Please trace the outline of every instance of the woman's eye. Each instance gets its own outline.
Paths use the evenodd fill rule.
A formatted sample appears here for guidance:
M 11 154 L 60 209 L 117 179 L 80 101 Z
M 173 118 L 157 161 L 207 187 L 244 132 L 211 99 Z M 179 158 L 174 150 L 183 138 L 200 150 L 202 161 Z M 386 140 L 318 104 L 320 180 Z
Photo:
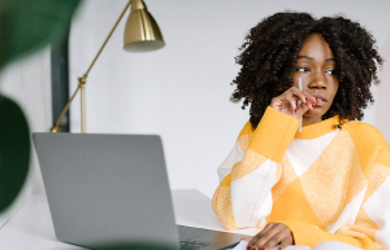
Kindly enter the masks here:
M 324 73 L 331 75 L 335 75 L 336 73 L 336 72 L 333 68 L 332 70 L 328 70 Z
M 301 72 L 308 72 L 309 70 L 309 68 L 305 67 L 300 67 L 296 69 L 296 71 Z

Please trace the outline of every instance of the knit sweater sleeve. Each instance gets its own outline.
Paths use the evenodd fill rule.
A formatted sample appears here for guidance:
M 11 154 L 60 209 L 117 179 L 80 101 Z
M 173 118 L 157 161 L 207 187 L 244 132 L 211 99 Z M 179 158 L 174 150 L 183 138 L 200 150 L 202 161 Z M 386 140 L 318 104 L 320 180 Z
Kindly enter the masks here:
M 312 224 L 294 220 L 290 220 L 276 221 L 284 224 L 292 230 L 295 241 L 297 245 L 306 245 L 314 247 L 317 244 L 323 241 L 339 241 L 368 250 L 386 249 L 390 249 L 390 177 L 390 150 L 385 140 L 379 131 L 373 127 L 366 124 L 356 123 L 346 128 L 352 139 L 357 149 L 359 159 L 365 176 L 364 181 L 366 187 L 364 197 L 362 201 L 354 224 L 349 224 L 343 225 L 338 229 L 336 233 L 330 233 L 326 229 L 320 228 Z
M 231 169 L 231 171 L 222 181 L 214 194 L 212 203 L 213 209 L 224 228 L 230 230 L 260 226 L 265 223 L 265 218 L 270 214 L 272 207 L 272 200 L 271 189 L 277 182 L 280 177 L 281 167 L 277 165 L 282 159 L 288 147 L 292 141 L 299 125 L 299 120 L 293 117 L 287 115 L 272 108 L 268 107 L 249 142 L 245 152 L 238 152 L 241 150 L 239 146 L 235 147 L 228 158 L 220 168 L 221 170 Z M 236 159 L 240 158 L 242 154 L 242 159 L 236 162 L 233 167 L 229 166 Z M 219 171 L 220 176 L 224 176 L 223 171 Z M 248 129 L 249 122 L 244 129 Z

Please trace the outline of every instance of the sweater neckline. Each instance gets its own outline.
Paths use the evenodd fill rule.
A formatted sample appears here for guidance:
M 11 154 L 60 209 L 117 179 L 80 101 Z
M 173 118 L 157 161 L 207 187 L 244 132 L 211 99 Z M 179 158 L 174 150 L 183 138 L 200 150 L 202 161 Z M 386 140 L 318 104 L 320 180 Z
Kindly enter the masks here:
M 337 115 L 317 123 L 312 124 L 302 127 L 302 132 L 298 132 L 296 133 L 294 138 L 297 139 L 302 139 L 306 140 L 313 139 L 319 137 L 336 130 L 337 128 L 338 130 L 339 120 L 339 116 Z

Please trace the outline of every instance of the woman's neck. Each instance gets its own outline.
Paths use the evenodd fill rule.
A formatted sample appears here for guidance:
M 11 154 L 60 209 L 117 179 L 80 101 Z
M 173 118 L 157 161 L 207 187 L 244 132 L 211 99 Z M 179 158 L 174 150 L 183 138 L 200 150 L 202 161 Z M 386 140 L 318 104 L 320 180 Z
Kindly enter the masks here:
M 303 116 L 302 122 L 302 126 L 307 126 L 312 124 L 317 123 L 322 121 L 322 117 L 307 117 Z

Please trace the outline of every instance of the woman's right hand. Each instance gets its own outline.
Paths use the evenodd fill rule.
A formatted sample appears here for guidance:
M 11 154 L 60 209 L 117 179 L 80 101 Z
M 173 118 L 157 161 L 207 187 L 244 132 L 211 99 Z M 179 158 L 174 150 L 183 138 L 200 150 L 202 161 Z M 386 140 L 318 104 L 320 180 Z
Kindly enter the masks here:
M 307 91 L 301 91 L 296 87 L 294 86 L 287 90 L 281 95 L 273 98 L 270 105 L 273 108 L 286 114 L 299 119 L 310 109 L 312 110 L 316 109 L 315 104 L 317 103 L 317 99 L 313 95 Z M 298 106 L 298 101 L 302 102 L 302 106 Z

